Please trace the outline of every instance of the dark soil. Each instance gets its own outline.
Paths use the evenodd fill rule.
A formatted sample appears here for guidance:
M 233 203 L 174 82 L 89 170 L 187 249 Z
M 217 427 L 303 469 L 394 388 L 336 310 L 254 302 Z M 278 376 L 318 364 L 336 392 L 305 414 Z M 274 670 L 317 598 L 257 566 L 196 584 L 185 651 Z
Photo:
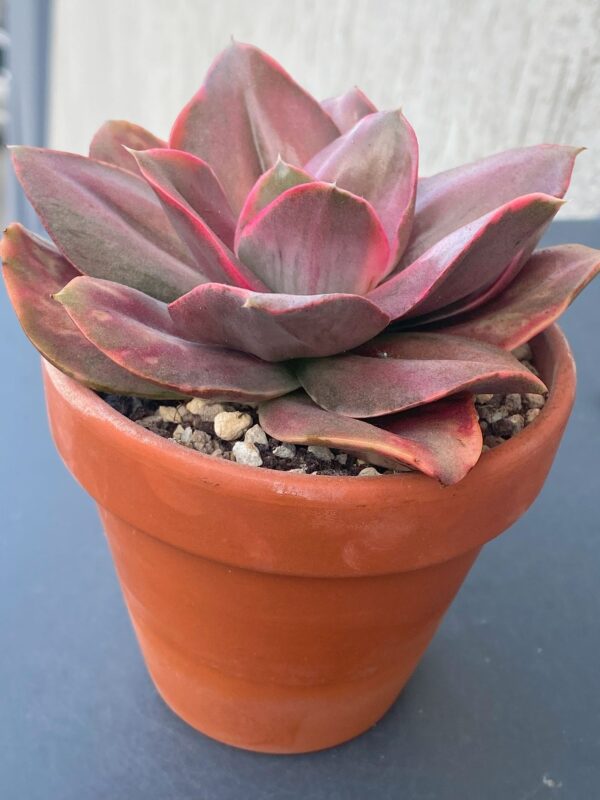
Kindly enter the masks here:
M 124 416 L 158 435 L 211 456 L 280 471 L 296 471 L 308 474 L 354 476 L 362 474 L 389 474 L 395 471 L 372 466 L 353 456 L 334 449 L 314 448 L 298 445 L 285 445 L 269 436 L 259 427 L 256 408 L 230 403 L 216 404 L 205 403 L 198 413 L 191 413 L 186 405 L 178 401 L 157 401 L 134 397 L 100 394 L 106 402 Z M 475 404 L 484 438 L 483 451 L 500 445 L 521 431 L 540 414 L 546 399 L 544 395 L 524 394 L 493 395 L 488 394 L 475 396 Z M 232 442 L 217 436 L 211 415 L 215 410 L 247 414 L 250 419 L 244 430 Z M 515 354 L 535 374 L 539 374 L 531 361 L 531 350 L 525 345 Z M 243 446 L 237 443 L 245 441 L 253 443 Z

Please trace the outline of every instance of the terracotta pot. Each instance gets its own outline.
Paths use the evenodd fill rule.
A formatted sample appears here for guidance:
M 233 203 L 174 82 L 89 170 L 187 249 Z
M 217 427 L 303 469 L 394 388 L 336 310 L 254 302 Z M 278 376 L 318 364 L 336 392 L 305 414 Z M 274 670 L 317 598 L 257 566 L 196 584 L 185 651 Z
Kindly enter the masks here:
M 536 363 L 551 390 L 548 403 L 536 421 L 515 438 L 485 455 L 463 482 L 446 488 L 418 473 L 362 479 L 312 476 L 261 470 L 210 458 L 158 437 L 119 415 L 97 396 L 45 363 L 44 374 L 50 424 L 57 448 L 71 472 L 97 502 L 131 618 L 151 676 L 166 703 L 190 725 L 219 740 L 242 748 L 273 753 L 296 753 L 330 747 L 365 731 L 385 713 L 408 680 L 483 544 L 515 522 L 538 495 L 553 459 L 574 400 L 575 372 L 567 342 L 556 326 L 533 341 Z

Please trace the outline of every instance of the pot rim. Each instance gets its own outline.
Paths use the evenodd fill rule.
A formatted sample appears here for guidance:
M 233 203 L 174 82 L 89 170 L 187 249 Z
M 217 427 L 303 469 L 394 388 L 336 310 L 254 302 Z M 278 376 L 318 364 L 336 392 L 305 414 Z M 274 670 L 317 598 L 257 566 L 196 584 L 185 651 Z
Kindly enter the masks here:
M 436 480 L 418 472 L 399 473 L 375 477 L 335 476 L 293 473 L 249 466 L 223 459 L 217 459 L 161 437 L 130 420 L 114 409 L 94 392 L 62 372 L 42 358 L 43 370 L 56 389 L 77 412 L 117 430 L 128 443 L 152 453 L 156 462 L 178 472 L 183 469 L 191 479 L 215 485 L 234 482 L 247 494 L 272 494 L 276 497 L 295 495 L 309 502 L 322 502 L 325 493 L 327 504 L 347 505 L 350 498 L 355 505 L 373 499 L 374 490 L 377 495 L 392 495 L 397 503 L 399 493 L 407 497 L 434 486 L 448 491 L 454 487 L 442 487 Z M 530 341 L 535 355 L 541 350 L 547 350 L 552 359 L 550 365 L 542 365 L 542 376 L 549 390 L 548 399 L 540 415 L 521 432 L 498 447 L 483 453 L 475 466 L 455 487 L 464 483 L 474 471 L 487 468 L 501 472 L 505 463 L 514 463 L 514 458 L 526 458 L 529 446 L 545 435 L 546 431 L 573 401 L 576 379 L 575 363 L 566 338 L 556 323 Z

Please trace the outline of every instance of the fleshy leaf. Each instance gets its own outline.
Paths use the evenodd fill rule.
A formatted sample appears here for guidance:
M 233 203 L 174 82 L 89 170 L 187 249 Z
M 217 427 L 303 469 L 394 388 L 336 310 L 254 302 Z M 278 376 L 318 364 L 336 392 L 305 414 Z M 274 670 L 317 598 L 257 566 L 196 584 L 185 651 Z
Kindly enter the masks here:
M 312 182 L 313 178 L 305 171 L 291 165 L 278 158 L 276 164 L 264 173 L 258 180 L 248 196 L 238 218 L 236 233 L 236 249 L 238 244 L 241 233 L 248 223 L 252 221 L 263 209 L 283 193 L 294 186 Z
M 508 150 L 456 168 L 419 180 L 413 229 L 409 245 L 402 261 L 406 266 L 448 234 L 519 196 L 540 193 L 562 198 L 568 189 L 576 157 L 582 148 L 545 144 Z
M 472 304 L 472 297 L 483 293 L 493 286 L 497 288 L 507 275 L 512 279 L 528 258 L 563 201 L 546 195 L 535 194 L 518 198 L 452 233 L 435 245 L 412 264 L 390 278 L 368 296 L 394 319 L 418 317 L 447 309 L 465 298 Z
M 295 294 L 320 294 L 334 292 L 364 294 L 374 287 L 385 273 L 389 252 L 389 248 L 383 228 L 370 205 L 364 200 L 327 183 L 311 183 L 297 186 L 284 192 L 247 225 L 239 238 L 238 255 L 269 288 L 277 292 Z
M 218 284 L 205 284 L 180 298 L 168 307 L 177 329 L 183 337 L 209 344 L 219 345 L 253 354 L 267 361 L 280 361 L 293 358 L 326 356 L 351 349 L 374 337 L 387 326 L 390 318 L 364 297 L 348 294 L 307 295 L 261 294 Z
M 4 267 L 4 277 L 8 293 L 22 328 L 32 343 L 48 361 L 65 373 L 88 387 L 117 394 L 134 395 L 158 398 L 177 397 L 177 393 L 169 391 L 135 376 L 113 362 L 85 338 L 61 305 L 51 297 L 72 279 L 80 274 L 52 245 L 17 224 L 12 224 L 7 229 L 0 245 Z
M 600 271 L 600 250 L 572 244 L 554 247 L 539 251 L 533 255 L 510 286 L 490 303 L 471 313 L 455 324 L 444 328 L 444 332 L 472 338 L 493 344 L 508 350 L 514 349 L 545 329 L 560 316 L 583 289 Z
M 184 394 L 242 402 L 256 402 L 277 397 L 295 389 L 298 384 L 285 366 L 266 363 L 252 356 L 221 348 L 202 345 L 182 339 L 177 334 L 166 305 L 134 289 L 110 282 L 86 277 L 76 277 L 56 297 L 66 308 L 70 316 L 86 337 L 115 362 L 134 374 Z
M 306 164 L 305 169 L 319 180 L 335 182 L 340 187 L 368 200 L 378 214 L 390 243 L 390 262 L 388 271 L 392 269 L 405 248 L 411 231 L 418 171 L 418 144 L 413 130 L 400 111 L 383 111 L 366 116 L 348 132 L 333 142 L 315 156 Z
M 449 485 L 460 481 L 479 460 L 482 450 L 483 438 L 472 395 L 466 394 L 448 398 L 398 414 L 379 418 L 373 422 L 393 434 L 418 443 L 430 456 L 430 463 L 433 467 L 432 474 L 444 484 Z M 421 465 L 416 465 L 421 471 L 425 471 Z
M 545 391 L 544 384 L 519 362 L 513 355 L 491 345 L 461 337 L 434 333 L 386 334 L 359 348 L 358 353 L 298 362 L 296 372 L 303 387 L 315 402 L 327 410 L 358 418 L 382 416 L 409 409 L 462 392 L 523 393 L 539 393 Z
M 89 150 L 90 158 L 106 162 L 127 170 L 136 175 L 140 174 L 136 161 L 127 149 L 142 150 L 167 147 L 167 143 L 140 126 L 124 120 L 109 120 L 102 125 L 93 137 Z
M 369 114 L 376 112 L 377 108 L 358 87 L 353 87 L 344 94 L 324 100 L 321 105 L 333 120 L 340 132 L 345 133 L 351 129 L 358 121 Z
M 444 484 L 451 484 L 461 480 L 477 461 L 481 453 L 482 436 L 472 398 L 465 396 L 440 401 L 422 408 L 378 420 L 376 425 L 324 410 L 314 403 L 302 391 L 262 404 L 259 408 L 260 424 L 268 434 L 283 441 L 308 445 L 323 445 L 343 450 L 380 466 L 391 468 L 407 467 L 437 478 Z
M 201 271 L 211 280 L 260 290 L 265 288 L 245 266 L 237 259 L 227 245 L 233 243 L 235 227 L 235 218 L 221 187 L 210 166 L 196 156 L 179 151 L 167 149 L 133 153 L 141 172 L 160 200 L 175 229 L 187 244 Z
M 180 151 L 168 149 L 148 149 L 144 151 L 131 153 L 143 176 L 153 188 L 166 207 L 167 213 L 181 205 L 192 211 L 229 247 L 233 246 L 235 227 L 235 218 L 221 186 L 209 165 L 198 157 Z M 172 215 L 171 220 L 179 217 Z
M 12 147 L 13 165 L 27 196 L 54 242 L 65 257 L 86 275 L 108 279 L 131 286 L 160 299 L 170 301 L 206 280 L 198 270 L 188 250 L 178 238 L 154 193 L 143 179 L 117 167 L 77 155 L 30 147 Z
M 236 213 L 242 208 L 247 195 L 261 174 L 273 165 L 279 155 L 288 162 L 301 165 L 340 134 L 338 129 L 316 100 L 307 93 L 269 56 L 253 46 L 234 42 L 213 63 L 201 88 L 178 116 L 171 133 L 170 146 L 193 153 L 207 161 L 215 171 Z

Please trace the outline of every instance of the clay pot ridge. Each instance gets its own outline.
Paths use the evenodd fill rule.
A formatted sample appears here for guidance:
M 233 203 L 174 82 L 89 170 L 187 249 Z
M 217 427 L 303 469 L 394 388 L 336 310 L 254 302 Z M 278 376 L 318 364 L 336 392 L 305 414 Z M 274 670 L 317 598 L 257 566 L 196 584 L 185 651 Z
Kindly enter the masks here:
M 93 393 L 45 363 L 45 377 L 53 433 L 64 461 L 94 498 L 132 524 L 141 524 L 145 531 L 205 557 L 229 560 L 239 566 L 298 574 L 377 574 L 417 568 L 451 558 L 460 551 L 495 537 L 519 517 L 536 496 L 548 469 L 574 399 L 575 367 L 568 345 L 556 325 L 532 342 L 537 364 L 551 392 L 545 407 L 538 419 L 510 441 L 483 454 L 475 468 L 458 484 L 446 488 L 422 474 L 408 473 L 370 478 L 303 475 L 251 467 L 207 456 L 162 438 L 123 417 Z M 228 555 L 220 521 L 213 548 L 201 531 L 191 535 L 181 527 L 202 520 L 204 532 L 212 526 L 200 496 L 216 501 L 220 495 L 230 498 L 231 527 L 242 524 L 242 538 Z M 478 528 L 456 536 L 456 528 L 467 515 L 479 516 Z M 129 465 L 118 480 L 109 465 L 126 452 Z M 503 473 L 515 488 L 507 505 L 497 478 Z M 293 542 L 289 522 L 294 514 L 303 529 L 294 532 L 302 540 Z M 149 497 L 138 496 L 135 475 L 147 483 Z M 250 547 L 246 534 L 251 530 L 265 547 Z M 88 436 L 95 445 L 82 449 L 77 439 Z M 159 498 L 163 515 L 159 523 L 153 502 Z M 454 504 L 460 506 L 448 515 L 445 508 Z M 283 553 L 293 547 L 294 559 Z M 422 523 L 415 529 L 415 514 Z M 62 395 L 60 411 L 55 399 Z
M 69 469 L 97 502 L 131 619 L 155 686 L 168 705 L 195 728 L 223 742 L 264 753 L 301 753 L 336 745 L 368 729 L 387 711 L 409 678 L 484 543 L 509 527 L 535 499 L 549 470 L 574 400 L 575 372 L 567 342 L 555 326 L 532 342 L 537 365 L 551 392 L 541 415 L 519 435 L 486 454 L 462 482 L 447 488 L 420 474 L 404 474 L 369 478 L 314 476 L 284 473 L 217 460 L 165 440 L 121 416 L 93 393 L 45 363 L 44 376 L 50 424 L 57 447 Z

